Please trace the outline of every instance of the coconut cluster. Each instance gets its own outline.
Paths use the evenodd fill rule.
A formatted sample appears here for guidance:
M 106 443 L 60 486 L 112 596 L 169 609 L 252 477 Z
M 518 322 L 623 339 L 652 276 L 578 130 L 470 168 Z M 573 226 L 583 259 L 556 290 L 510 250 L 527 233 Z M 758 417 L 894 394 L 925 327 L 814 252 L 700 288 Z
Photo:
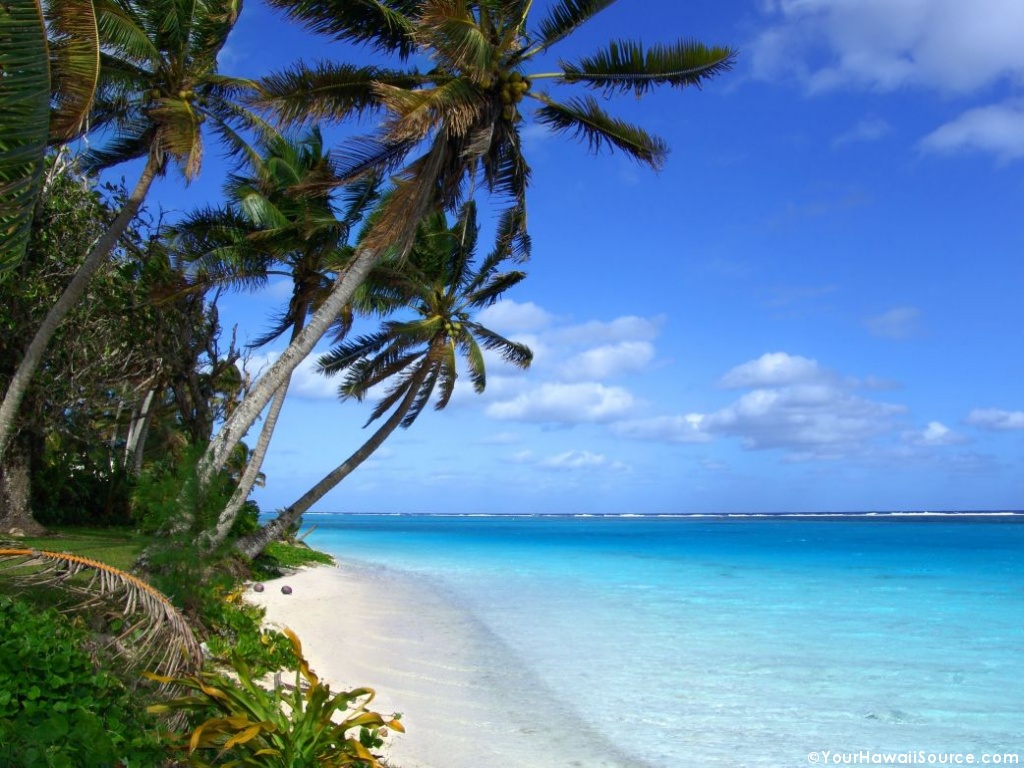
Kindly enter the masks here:
M 486 89 L 492 90 L 503 106 L 503 114 L 506 119 L 514 119 L 517 114 L 517 106 L 531 87 L 530 79 L 524 78 L 519 71 L 508 73 L 503 72 L 498 74 L 493 78 L 485 78 L 481 85 Z

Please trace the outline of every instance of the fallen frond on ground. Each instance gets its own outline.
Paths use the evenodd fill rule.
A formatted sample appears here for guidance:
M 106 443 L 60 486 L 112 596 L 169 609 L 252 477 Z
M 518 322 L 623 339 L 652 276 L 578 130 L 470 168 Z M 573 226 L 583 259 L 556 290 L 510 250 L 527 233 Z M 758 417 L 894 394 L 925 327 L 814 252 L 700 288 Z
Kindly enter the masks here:
M 72 554 L 34 549 L 0 547 L 0 575 L 21 586 L 54 588 L 83 597 L 69 610 L 80 613 L 115 605 L 120 616 L 110 623 L 109 631 L 104 635 L 106 647 L 126 663 L 127 670 L 149 671 L 165 677 L 196 673 L 202 664 L 201 648 L 185 618 L 164 595 L 142 580 L 124 571 L 98 561 Z

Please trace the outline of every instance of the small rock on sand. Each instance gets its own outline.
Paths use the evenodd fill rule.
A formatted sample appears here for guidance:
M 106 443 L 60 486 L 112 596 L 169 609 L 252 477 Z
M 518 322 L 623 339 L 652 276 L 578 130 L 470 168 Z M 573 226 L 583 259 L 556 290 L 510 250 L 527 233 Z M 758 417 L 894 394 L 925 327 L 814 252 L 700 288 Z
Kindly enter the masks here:
M 282 593 L 287 595 L 292 594 L 292 589 L 289 585 L 284 585 L 281 589 Z

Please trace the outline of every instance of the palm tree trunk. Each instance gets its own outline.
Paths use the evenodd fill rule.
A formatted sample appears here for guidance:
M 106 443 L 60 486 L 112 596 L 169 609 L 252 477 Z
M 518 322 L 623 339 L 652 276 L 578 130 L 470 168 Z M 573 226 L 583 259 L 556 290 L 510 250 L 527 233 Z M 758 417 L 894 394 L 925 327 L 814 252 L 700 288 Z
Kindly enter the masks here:
M 18 410 L 30 384 L 31 379 L 42 360 L 48 345 L 60 324 L 83 295 L 91 277 L 107 260 L 116 243 L 138 211 L 149 190 L 158 170 L 158 163 L 151 154 L 129 199 L 108 229 L 94 245 L 69 284 L 47 315 L 34 337 L 12 378 L 0 408 L 0 459 L 4 454 L 15 432 L 14 427 Z
M 408 392 L 392 415 L 365 443 L 340 465 L 329 473 L 293 504 L 280 512 L 276 518 L 258 530 L 238 540 L 234 548 L 247 558 L 252 559 L 259 555 L 271 541 L 276 540 L 303 514 L 314 504 L 335 487 L 371 455 L 400 424 L 406 414 L 412 406 L 429 371 L 429 360 L 424 360 L 410 384 Z
M 130 466 L 132 475 L 137 476 L 141 471 L 143 451 L 145 442 L 152 416 L 152 406 L 156 391 L 155 386 L 147 392 L 139 411 L 133 418 L 126 445 L 125 454 L 125 460 L 126 466 Z
M 217 471 L 224 467 L 230 455 L 274 395 L 329 329 L 378 260 L 380 249 L 361 249 L 347 269 L 336 280 L 330 294 L 313 316 L 309 323 L 275 362 L 260 378 L 252 389 L 222 426 L 209 445 L 198 467 L 200 484 L 206 485 Z
M 27 453 L 20 446 L 21 441 L 17 441 L 0 463 L 0 533 L 24 536 L 38 536 L 46 533 L 46 529 L 33 518 L 30 507 L 31 490 L 29 464 Z
M 205 543 L 207 549 L 212 549 L 224 541 L 255 484 L 260 471 L 289 388 L 291 378 L 290 373 L 273 398 L 256 445 L 235 491 L 220 515 L 214 530 Z M 303 329 L 308 306 L 308 302 L 300 302 L 295 308 L 295 319 L 289 343 L 294 342 Z
M 274 395 L 256 446 L 236 489 L 224 509 L 220 514 L 214 530 L 202 544 L 207 550 L 211 550 L 224 541 L 254 486 L 259 473 L 289 387 L 290 377 Z

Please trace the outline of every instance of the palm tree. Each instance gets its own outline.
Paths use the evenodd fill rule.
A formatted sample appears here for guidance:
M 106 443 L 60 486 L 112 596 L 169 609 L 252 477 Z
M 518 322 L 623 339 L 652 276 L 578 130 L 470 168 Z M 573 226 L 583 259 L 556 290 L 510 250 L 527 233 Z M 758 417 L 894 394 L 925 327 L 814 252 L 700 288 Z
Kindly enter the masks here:
M 91 0 L 58 0 L 43 7 L 39 0 L 11 0 L 0 9 L 0 72 L 0 112 L 5 116 L 0 125 L 0 272 L 13 268 L 21 259 L 27 246 L 33 210 L 41 189 L 45 154 L 48 141 L 59 142 L 72 140 L 80 131 L 85 117 L 92 105 L 99 73 L 99 37 L 96 11 Z M 52 35 L 47 41 L 47 27 Z
M 301 331 L 309 313 L 318 307 L 329 290 L 334 276 L 344 268 L 354 249 L 347 242 L 351 231 L 377 197 L 375 180 L 347 187 L 340 218 L 330 191 L 336 178 L 319 129 L 315 127 L 297 141 L 276 134 L 265 142 L 263 156 L 251 158 L 249 175 L 233 175 L 226 186 L 228 206 L 195 211 L 172 229 L 172 236 L 198 285 L 223 285 L 244 289 L 262 288 L 272 276 L 286 276 L 293 282 L 291 298 L 268 332 L 253 342 L 253 347 L 269 343 L 290 330 L 293 341 Z M 212 547 L 224 540 L 257 479 L 290 384 L 289 376 L 274 395 L 257 442 L 236 489 L 205 544 Z M 346 315 L 339 319 L 339 334 L 343 336 L 352 319 Z
M 154 179 L 172 164 L 179 166 L 187 182 L 199 173 L 202 155 L 202 126 L 207 122 L 233 152 L 244 152 L 246 147 L 238 131 L 239 127 L 258 127 L 261 123 L 236 101 L 242 92 L 256 88 L 252 82 L 217 74 L 217 58 L 238 18 L 238 0 L 199 0 L 183 5 L 175 0 L 105 0 L 97 23 L 101 46 L 99 83 L 89 125 L 104 138 L 103 144 L 86 155 L 88 166 L 98 170 L 143 157 L 146 162 L 136 185 L 107 232 L 95 242 L 83 264 L 42 323 L 11 380 L 0 409 L 0 458 L 13 435 L 15 416 L 32 377 L 55 330 L 86 289 L 90 276 L 105 262 L 130 221 L 135 217 Z
M 510 257 L 525 258 L 529 243 L 520 237 L 520 224 L 511 215 L 503 218 L 495 250 L 476 268 L 473 257 L 478 231 L 475 205 L 470 201 L 463 206 L 455 226 L 448 228 L 443 213 L 434 214 L 422 221 L 416 241 L 405 265 L 393 260 L 377 268 L 371 278 L 380 307 L 409 307 L 415 315 L 411 320 L 386 320 L 378 332 L 341 343 L 319 359 L 319 369 L 330 376 L 345 372 L 339 391 L 342 399 L 363 399 L 372 387 L 391 382 L 369 417 L 367 426 L 391 411 L 390 415 L 363 445 L 266 526 L 237 542 L 236 549 L 251 559 L 291 526 L 305 512 L 367 459 L 398 427 L 410 427 L 435 395 L 434 409 L 443 410 L 452 397 L 457 377 L 457 352 L 465 358 L 471 383 L 478 394 L 486 388 L 486 374 L 483 349 L 495 351 L 507 362 L 526 369 L 532 361 L 532 352 L 524 345 L 509 340 L 472 320 L 472 311 L 493 304 L 503 293 L 526 278 L 524 271 L 498 271 L 504 261 Z
M 524 97 L 536 101 L 535 119 L 552 130 L 585 139 L 592 149 L 610 146 L 655 169 L 661 165 L 668 150 L 663 142 L 637 127 L 609 115 L 591 95 L 560 102 L 535 86 L 543 82 L 582 86 L 609 96 L 628 92 L 640 97 L 658 86 L 696 86 L 731 67 L 734 55 L 730 49 L 687 42 L 646 47 L 637 42 L 618 41 L 589 57 L 559 64 L 558 71 L 525 75 L 527 62 L 562 42 L 614 0 L 557 0 L 538 24 L 531 23 L 532 0 L 367 0 L 357 3 L 332 0 L 271 0 L 272 4 L 309 27 L 338 41 L 360 43 L 405 63 L 414 55 L 432 65 L 428 72 L 326 63 L 311 67 L 301 64 L 262 80 L 261 103 L 290 123 L 313 119 L 337 120 L 365 112 L 383 112 L 386 116 L 378 131 L 355 146 L 348 158 L 347 178 L 397 170 L 395 192 L 348 268 L 339 277 L 329 297 L 304 330 L 261 379 L 213 440 L 200 468 L 204 478 L 211 477 L 257 417 L 283 379 L 309 352 L 382 255 L 393 247 L 401 257 L 409 251 L 420 218 L 432 211 L 453 208 L 477 181 L 491 191 L 509 196 L 522 211 L 530 173 L 519 138 Z

